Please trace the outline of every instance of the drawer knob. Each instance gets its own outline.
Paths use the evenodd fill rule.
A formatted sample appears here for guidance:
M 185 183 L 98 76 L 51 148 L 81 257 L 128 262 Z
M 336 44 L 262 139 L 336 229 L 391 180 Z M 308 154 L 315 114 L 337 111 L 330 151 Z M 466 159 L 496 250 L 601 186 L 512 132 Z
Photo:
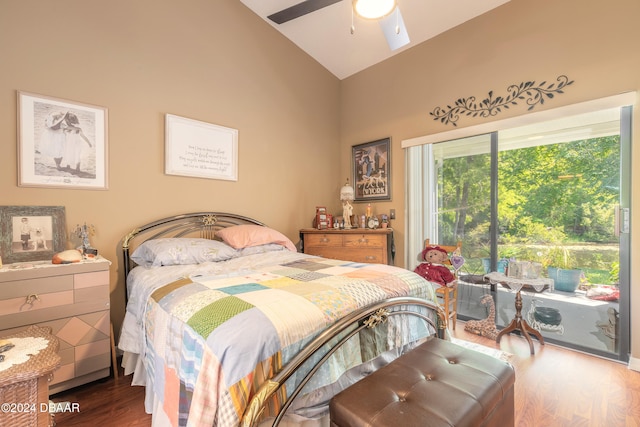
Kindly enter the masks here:
M 28 311 L 29 310 L 33 308 L 33 303 L 40 300 L 40 297 L 36 294 L 29 294 L 26 298 L 24 304 L 20 307 L 20 311 L 22 311 L 25 307 Z
M 369 255 L 365 257 L 365 259 L 370 260 L 375 260 L 376 258 L 376 256 Z
M 26 297 L 26 301 L 25 303 L 32 306 L 35 301 L 40 301 L 40 297 L 36 294 L 31 294 Z
M 320 242 L 326 243 L 329 242 L 329 239 L 325 237 L 324 237 L 320 239 Z
M 357 241 L 359 241 L 359 243 L 367 243 L 368 241 L 369 240 L 365 238 L 361 238 Z

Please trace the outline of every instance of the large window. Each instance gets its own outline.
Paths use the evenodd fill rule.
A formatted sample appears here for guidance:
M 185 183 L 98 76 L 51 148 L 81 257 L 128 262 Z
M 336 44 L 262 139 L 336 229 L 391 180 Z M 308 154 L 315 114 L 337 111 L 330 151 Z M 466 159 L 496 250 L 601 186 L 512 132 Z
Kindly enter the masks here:
M 624 359 L 628 350 L 628 264 L 628 233 L 618 219 L 628 217 L 629 195 L 626 167 L 629 147 L 630 107 L 601 109 L 479 135 L 407 147 L 408 218 L 407 265 L 412 269 L 418 262 L 417 255 L 425 238 L 443 244 L 454 244 L 459 240 L 463 240 L 463 254 L 467 261 L 463 269 L 458 311 L 462 318 L 485 318 L 487 309 L 480 303 L 483 294 L 491 293 L 496 300 L 498 326 L 509 325 L 514 313 L 513 292 L 483 282 L 483 275 L 490 271 L 505 271 L 509 261 L 533 262 L 541 276 L 553 278 L 555 286 L 542 292 L 525 293 L 523 315 L 528 316 L 547 340 L 604 356 Z M 542 323 L 537 321 L 540 305 L 556 314 L 554 322 Z

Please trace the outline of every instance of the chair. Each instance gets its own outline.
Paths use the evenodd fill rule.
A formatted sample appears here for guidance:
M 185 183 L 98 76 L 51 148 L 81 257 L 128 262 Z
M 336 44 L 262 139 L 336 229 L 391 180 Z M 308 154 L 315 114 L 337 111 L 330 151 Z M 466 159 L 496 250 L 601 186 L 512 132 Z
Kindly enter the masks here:
M 452 268 L 455 279 L 451 286 L 440 286 L 435 289 L 437 299 L 441 304 L 445 312 L 446 326 L 448 328 L 451 322 L 452 329 L 455 330 L 457 316 L 458 276 L 458 270 L 460 266 Z M 454 254 L 461 255 L 461 250 L 462 242 L 459 240 L 456 246 L 448 245 L 437 245 L 449 253 Z M 425 241 L 425 248 L 431 245 L 428 237 Z M 453 266 L 451 262 L 451 258 L 449 258 L 448 263 Z

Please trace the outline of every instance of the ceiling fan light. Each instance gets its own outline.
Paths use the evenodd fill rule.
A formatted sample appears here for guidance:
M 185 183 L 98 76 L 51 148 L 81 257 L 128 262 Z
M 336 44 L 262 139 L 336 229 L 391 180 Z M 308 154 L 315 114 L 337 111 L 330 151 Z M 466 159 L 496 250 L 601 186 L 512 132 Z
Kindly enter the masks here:
M 391 13 L 396 8 L 396 0 L 353 0 L 353 8 L 357 15 L 366 19 L 379 19 Z

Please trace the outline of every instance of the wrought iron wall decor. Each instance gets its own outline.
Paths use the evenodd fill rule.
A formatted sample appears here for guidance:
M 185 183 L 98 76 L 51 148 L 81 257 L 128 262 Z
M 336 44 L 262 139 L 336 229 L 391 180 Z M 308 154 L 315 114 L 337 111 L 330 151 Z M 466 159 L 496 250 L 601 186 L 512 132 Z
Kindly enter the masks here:
M 544 104 L 545 99 L 552 99 L 555 95 L 564 93 L 563 89 L 567 86 L 571 85 L 574 81 L 568 79 L 566 75 L 561 75 L 556 79 L 556 83 L 548 83 L 544 81 L 538 84 L 534 81 L 523 82 L 518 85 L 512 85 L 507 88 L 508 95 L 506 97 L 500 96 L 494 97 L 494 92 L 489 90 L 488 97 L 477 103 L 475 96 L 457 99 L 453 105 L 449 105 L 445 108 L 437 107 L 429 114 L 433 116 L 434 120 L 438 120 L 445 124 L 451 124 L 457 127 L 457 122 L 461 115 L 476 117 L 491 117 L 513 106 L 518 105 L 519 100 L 525 100 L 526 104 L 529 105 L 528 110 L 532 110 L 537 104 Z

